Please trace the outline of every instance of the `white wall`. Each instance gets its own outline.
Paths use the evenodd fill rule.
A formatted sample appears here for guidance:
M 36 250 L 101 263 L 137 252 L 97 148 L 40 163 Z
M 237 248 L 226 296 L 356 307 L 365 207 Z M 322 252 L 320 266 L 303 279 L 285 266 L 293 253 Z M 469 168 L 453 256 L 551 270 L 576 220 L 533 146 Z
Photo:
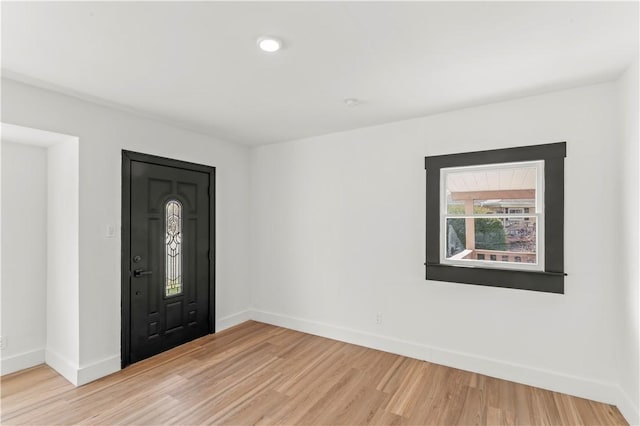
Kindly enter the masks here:
M 639 198 L 640 176 L 638 171 L 640 150 L 639 119 L 639 72 L 638 59 L 620 78 L 617 89 L 620 100 L 619 113 L 622 145 L 619 151 L 619 158 L 622 172 L 617 174 L 620 180 L 620 216 L 617 227 L 622 253 L 619 262 L 621 276 L 615 287 L 620 323 L 618 327 L 619 333 L 617 365 L 620 385 L 626 397 L 627 411 L 634 414 L 627 417 L 632 424 L 640 424 L 640 318 L 639 314 L 640 254 L 638 247 L 640 240 L 640 229 L 638 221 L 640 208 Z
M 46 310 L 47 328 L 45 361 L 75 385 L 79 384 L 78 369 L 80 361 L 79 270 L 79 146 L 77 138 L 70 137 L 69 139 L 50 146 L 47 151 L 48 168 L 47 179 L 47 277 Z
M 616 191 L 620 142 L 617 138 L 616 86 L 609 83 L 451 112 L 423 118 L 256 148 L 251 156 L 253 305 L 258 319 L 533 385 L 614 403 L 619 400 L 615 355 L 620 254 L 620 231 L 614 220 L 619 202 Z M 567 141 L 568 154 L 565 163 L 565 245 L 566 294 L 562 295 L 430 281 L 424 280 L 425 240 L 425 156 L 554 142 Z M 382 324 L 376 325 L 376 313 L 382 313 Z
M 45 314 L 47 261 L 47 155 L 46 148 L 2 141 L 2 213 L 2 296 L 1 300 L 2 326 L 0 334 L 5 339 L 6 347 L 2 352 L 2 374 L 6 374 L 44 362 L 44 350 L 46 342 L 46 318 Z
M 120 360 L 120 234 L 115 238 L 106 238 L 107 225 L 120 226 L 121 190 L 121 150 L 125 149 L 215 166 L 217 181 L 217 290 L 216 315 L 218 328 L 227 326 L 246 317 L 246 310 L 249 306 L 248 253 L 248 148 L 166 125 L 160 122 L 19 83 L 11 80 L 2 79 L 2 102 L 3 122 L 72 135 L 79 137 L 80 188 L 79 193 L 79 333 L 78 382 L 83 383 L 118 369 Z

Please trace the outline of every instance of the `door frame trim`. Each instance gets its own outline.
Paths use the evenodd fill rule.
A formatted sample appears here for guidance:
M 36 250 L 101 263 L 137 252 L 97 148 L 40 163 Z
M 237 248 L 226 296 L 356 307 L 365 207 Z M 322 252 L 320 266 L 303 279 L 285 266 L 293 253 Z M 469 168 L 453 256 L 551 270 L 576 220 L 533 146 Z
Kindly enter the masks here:
M 130 281 L 131 275 L 130 266 L 131 250 L 131 223 L 130 219 L 131 207 L 131 162 L 136 161 L 207 173 L 209 177 L 209 206 L 210 210 L 209 221 L 209 333 L 215 333 L 215 305 L 216 249 L 215 243 L 216 203 L 215 167 L 126 150 L 122 150 L 122 194 L 121 217 L 122 222 L 121 235 L 121 367 L 123 368 L 130 364 L 131 336 L 130 337 L 131 315 Z

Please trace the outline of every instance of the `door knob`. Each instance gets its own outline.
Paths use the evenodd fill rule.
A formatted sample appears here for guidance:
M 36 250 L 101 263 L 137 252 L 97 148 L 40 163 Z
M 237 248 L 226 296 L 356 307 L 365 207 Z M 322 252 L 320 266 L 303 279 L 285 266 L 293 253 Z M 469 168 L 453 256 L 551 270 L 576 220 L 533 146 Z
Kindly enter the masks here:
M 146 275 L 151 275 L 152 273 L 152 271 L 151 270 L 147 270 L 137 269 L 133 271 L 133 275 L 134 277 L 138 277 Z

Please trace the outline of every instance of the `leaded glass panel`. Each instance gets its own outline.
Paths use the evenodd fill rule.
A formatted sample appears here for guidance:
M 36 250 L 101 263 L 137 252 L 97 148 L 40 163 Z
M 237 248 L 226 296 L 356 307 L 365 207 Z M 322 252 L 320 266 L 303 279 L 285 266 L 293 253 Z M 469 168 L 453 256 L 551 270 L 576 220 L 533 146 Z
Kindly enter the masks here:
M 180 202 L 176 200 L 169 200 L 165 207 L 166 218 L 165 229 L 166 233 L 165 252 L 166 273 L 165 290 L 165 296 L 172 296 L 182 293 L 182 206 Z

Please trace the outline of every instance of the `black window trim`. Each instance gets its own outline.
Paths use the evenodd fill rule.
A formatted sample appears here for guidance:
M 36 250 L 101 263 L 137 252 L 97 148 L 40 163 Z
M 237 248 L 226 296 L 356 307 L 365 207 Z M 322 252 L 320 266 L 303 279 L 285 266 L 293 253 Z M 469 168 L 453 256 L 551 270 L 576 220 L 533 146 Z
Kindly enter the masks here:
M 555 143 L 425 157 L 426 183 L 426 279 L 431 280 L 546 292 L 564 294 L 564 205 L 564 159 L 566 155 L 566 142 Z M 545 161 L 544 173 L 545 189 L 544 197 L 545 233 L 545 271 L 514 270 L 446 265 L 440 263 L 440 170 L 444 168 L 543 160 Z

